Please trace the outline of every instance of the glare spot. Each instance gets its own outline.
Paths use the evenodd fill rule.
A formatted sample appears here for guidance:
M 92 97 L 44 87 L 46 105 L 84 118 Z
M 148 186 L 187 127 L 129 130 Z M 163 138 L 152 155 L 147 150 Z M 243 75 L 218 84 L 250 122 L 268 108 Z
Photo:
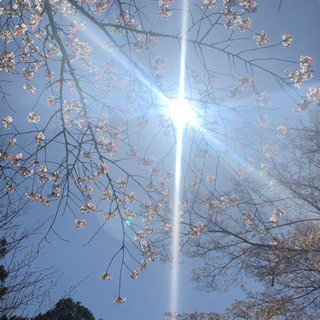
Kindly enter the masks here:
M 125 222 L 129 227 L 131 223 L 130 222 L 130 221 L 126 220 Z
M 168 104 L 168 109 L 169 115 L 174 124 L 177 128 L 182 129 L 188 124 L 193 125 L 195 122 L 195 114 L 191 104 L 187 99 L 181 98 L 171 100 Z

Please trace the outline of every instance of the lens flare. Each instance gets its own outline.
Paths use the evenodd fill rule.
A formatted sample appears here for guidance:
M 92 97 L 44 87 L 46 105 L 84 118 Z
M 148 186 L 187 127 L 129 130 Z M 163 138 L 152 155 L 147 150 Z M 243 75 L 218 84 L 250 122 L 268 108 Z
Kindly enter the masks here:
M 193 125 L 195 122 L 195 114 L 192 107 L 190 103 L 187 99 L 181 98 L 171 100 L 168 104 L 168 109 L 169 115 L 175 126 L 176 126 L 177 130 L 184 129 L 187 124 L 189 124 Z
M 175 186 L 173 220 L 173 225 L 172 262 L 171 287 L 171 311 L 178 311 L 178 299 L 179 283 L 178 279 L 179 271 L 179 262 L 178 258 L 179 248 L 179 217 L 180 209 L 181 187 L 181 165 L 182 149 L 183 131 L 186 124 L 191 120 L 192 122 L 193 114 L 191 105 L 184 99 L 185 91 L 185 63 L 187 44 L 186 38 L 188 10 L 187 11 L 188 0 L 183 1 L 182 14 L 182 34 L 181 47 L 180 68 L 179 91 L 179 97 L 176 102 L 174 99 L 169 105 L 169 109 L 172 114 L 172 119 L 175 123 L 176 129 L 176 143 Z

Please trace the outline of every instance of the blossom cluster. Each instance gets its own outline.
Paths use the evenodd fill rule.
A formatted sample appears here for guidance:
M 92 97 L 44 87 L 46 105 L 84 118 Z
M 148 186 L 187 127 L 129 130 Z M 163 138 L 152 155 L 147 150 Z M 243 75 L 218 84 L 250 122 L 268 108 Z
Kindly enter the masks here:
M 280 218 L 284 213 L 284 210 L 278 209 L 277 208 L 274 212 L 273 216 L 270 219 L 271 223 L 272 221 L 273 226 L 277 226 Z
M 295 111 L 300 113 L 301 112 L 309 108 L 311 105 L 316 104 L 320 105 L 320 88 L 310 88 L 309 91 L 304 99 L 300 102 L 295 110 Z
M 202 233 L 207 233 L 207 230 L 205 226 L 200 220 L 197 227 L 194 223 L 192 226 L 188 227 L 187 233 L 191 238 L 198 237 Z
M 112 194 L 113 194 L 111 190 L 107 190 L 103 192 L 100 197 L 102 201 L 103 200 L 110 200 L 112 196 Z
M 112 275 L 111 275 L 107 273 L 104 273 L 100 276 L 101 280 L 105 281 L 106 280 L 111 280 L 112 279 Z
M 117 182 L 118 186 L 119 189 L 123 189 L 127 184 L 127 182 L 122 178 L 118 178 Z
M 291 36 L 292 35 L 287 34 L 285 35 L 283 35 L 282 38 L 282 42 L 285 48 L 287 48 L 292 44 L 293 40 Z
M 5 188 L 8 193 L 12 193 L 14 190 L 14 188 L 10 185 L 6 185 L 6 187 Z
M 147 158 L 143 158 L 138 160 L 138 163 L 143 166 L 149 166 L 157 160 L 155 158 L 152 154 L 151 156 Z
M 146 186 L 145 184 L 145 188 L 150 191 L 154 190 L 155 186 L 156 188 L 157 183 L 154 181 L 150 181 Z
M 236 5 L 233 3 L 238 2 L 239 5 L 242 6 L 242 11 L 246 12 L 247 13 L 254 13 L 257 11 L 258 7 L 257 3 L 253 0 L 224 0 L 224 4 L 230 3 L 228 4 L 232 5 Z
M 101 67 L 94 67 L 93 70 L 94 75 L 96 80 L 103 79 L 103 85 L 104 89 L 107 94 L 111 94 L 112 93 L 116 83 L 116 75 L 115 70 L 116 72 L 117 67 L 114 61 L 112 60 L 110 61 L 104 62 Z M 98 123 L 98 127 L 99 127 L 98 131 L 107 131 L 107 121 L 102 120 L 104 121 L 99 121 Z M 98 82 L 95 82 L 95 88 L 98 89 L 100 85 Z
M 242 215 L 242 220 L 248 225 L 250 229 L 258 231 L 258 227 L 255 221 L 255 215 L 251 212 L 247 212 Z
M 146 241 L 142 241 L 144 242 L 141 242 L 140 246 L 143 252 L 142 255 L 143 255 L 145 259 L 150 259 L 148 260 L 155 261 L 156 259 L 158 254 L 153 250 L 151 248 L 151 244 Z
M 233 207 L 237 205 L 239 201 L 235 195 L 234 195 L 230 198 L 227 196 L 223 196 L 219 198 L 221 199 L 215 198 L 214 199 L 208 198 L 203 198 L 202 201 L 202 206 L 207 208 L 209 212 L 216 213 L 216 212 L 226 208 L 229 207 Z
M 269 96 L 267 92 L 263 92 L 257 93 L 257 92 L 253 94 L 253 97 L 259 106 L 264 107 L 269 107 L 270 105 L 270 100 Z
M 22 75 L 25 80 L 29 80 L 29 79 L 33 78 L 34 74 L 33 70 L 24 68 L 22 72 Z
M 247 76 L 249 77 L 242 77 L 236 80 L 234 84 L 234 86 L 230 92 L 230 97 L 232 98 L 241 96 L 246 88 L 250 86 L 251 87 L 252 87 L 254 86 L 253 81 L 253 77 L 251 76 Z
M 6 127 L 11 124 L 13 120 L 12 117 L 8 116 L 4 118 L 3 117 L 2 124 L 4 128 L 8 128 Z
M 27 118 L 28 122 L 37 123 L 40 121 L 40 116 L 35 114 L 34 112 L 31 112 L 29 113 Z
M 66 0 L 51 0 L 49 1 L 51 6 L 54 11 L 57 11 L 66 15 L 66 16 L 73 17 L 76 13 L 76 9 Z
M 170 9 L 171 3 L 172 5 L 173 0 L 158 0 L 159 10 L 159 15 L 162 19 L 166 20 L 172 15 L 172 11 Z
M 156 40 L 149 34 L 144 35 L 146 36 L 138 36 L 133 48 L 134 52 L 137 52 L 147 48 L 147 49 L 151 49 L 155 48 L 157 44 L 157 40 Z
M 267 127 L 269 123 L 269 119 L 268 115 L 261 115 L 260 117 L 260 115 L 255 119 L 255 123 L 256 122 L 258 126 L 265 128 Z
M 228 20 L 224 25 L 227 30 L 230 30 L 238 28 L 242 32 L 247 30 L 251 28 L 252 21 L 250 18 L 242 19 L 243 13 L 239 13 L 233 9 L 238 5 L 241 7 L 241 11 L 247 13 L 255 13 L 258 7 L 256 2 L 252 0 L 224 0 L 223 3 L 225 9 L 222 13 L 223 17 Z M 204 2 L 211 4 L 215 9 L 216 7 L 215 1 L 210 1 L 204 0 Z
M 76 99 L 73 99 L 69 98 L 64 101 L 63 106 L 62 112 L 64 117 L 64 122 L 66 126 L 71 128 L 75 128 L 78 123 L 75 118 L 76 117 L 83 114 L 83 107 L 80 101 Z M 51 97 L 45 101 L 49 104 L 47 105 L 52 108 L 55 107 L 56 99 L 53 97 Z M 69 120 L 72 115 L 74 115 L 74 119 L 70 120 Z
M 79 185 L 85 183 L 93 183 L 94 179 L 94 176 L 93 175 L 90 175 L 86 176 L 84 178 L 78 177 L 74 178 L 75 183 Z
M 127 197 L 127 202 L 131 203 L 135 201 L 136 199 L 136 194 L 133 192 L 131 192 Z
M 70 26 L 70 33 L 73 33 L 77 31 L 78 30 L 84 30 L 87 25 L 87 22 L 82 20 L 75 19 Z
M 134 238 L 135 241 L 139 241 L 144 238 L 146 234 L 145 233 L 144 231 L 138 231 L 138 232 Z
M 26 198 L 33 201 L 38 201 L 45 206 L 49 206 L 51 205 L 48 199 L 38 194 L 31 192 L 33 193 L 26 193 Z
M 216 177 L 214 175 L 210 174 L 206 177 L 206 180 L 207 182 L 212 184 L 213 186 L 216 182 Z
M 92 9 L 94 13 L 99 14 L 103 13 L 104 12 L 106 8 L 110 6 L 110 0 L 97 0 L 93 9 Z
M 18 1 L 13 4 L 10 3 L 10 7 L 4 7 L 0 8 L 0 14 L 4 14 L 10 17 L 22 17 L 24 11 L 30 13 L 31 11 L 31 17 L 30 15 L 28 26 L 22 22 L 17 24 L 11 31 L 15 37 L 24 36 L 29 26 L 34 30 L 35 28 L 43 17 L 43 11 L 41 7 L 41 1 L 36 1 L 31 5 L 30 0 L 21 0 L 23 1 Z
M 13 72 L 15 69 L 15 54 L 12 52 L 3 51 L 0 55 L 0 70 L 3 70 L 7 72 Z
M 29 84 L 25 85 L 23 87 L 25 91 L 26 91 L 28 95 L 33 95 L 33 94 L 35 91 L 35 87 Z
M 114 17 L 118 25 L 123 25 L 130 28 L 130 29 L 137 30 L 137 31 L 141 29 L 140 24 L 131 17 L 128 11 L 122 11 L 119 16 L 116 16 Z M 120 33 L 124 33 L 124 30 L 121 30 Z
M 133 279 L 137 279 L 139 277 L 140 273 L 140 268 L 138 268 L 138 269 L 133 271 L 130 275 L 131 278 Z
M 266 158 L 272 158 L 276 157 L 277 153 L 277 149 L 274 147 L 269 146 L 265 144 L 261 144 L 260 146 L 259 144 L 259 150 L 263 153 Z
M 12 149 L 14 146 L 17 140 L 14 138 L 12 140 L 11 138 L 8 142 L 8 144 L 7 144 L 9 149 Z
M 260 47 L 261 47 L 263 42 L 267 43 L 271 42 L 270 41 L 267 37 L 265 32 L 263 31 L 259 34 L 254 35 L 254 37 L 256 40 L 257 46 Z
M 109 140 L 108 138 L 104 136 L 100 136 L 98 140 L 97 141 L 101 150 L 103 150 L 107 152 L 111 158 L 115 157 L 118 151 L 118 147 L 113 140 Z
M 91 186 L 87 186 L 82 188 L 81 187 L 81 192 L 85 194 L 87 194 L 87 199 L 91 199 L 91 195 L 93 191 L 93 187 Z
M 83 215 L 84 214 L 89 212 L 95 212 L 96 210 L 96 208 L 94 204 L 90 203 L 86 204 L 84 204 L 80 209 Z
M 51 193 L 47 194 L 48 198 L 62 199 L 63 195 L 58 192 L 56 192 L 52 191 Z
M 217 9 L 217 0 L 203 0 L 203 4 L 209 8 L 210 9 L 214 11 Z
M 0 33 L 0 37 L 3 41 L 4 43 L 8 44 L 13 41 L 10 31 L 6 30 L 6 31 L 1 30 Z
M 18 154 L 16 156 L 14 155 L 9 155 L 9 156 L 12 166 L 18 166 L 20 165 L 19 161 L 21 160 L 23 156 L 22 157 L 22 153 L 20 153 Z
M 133 210 L 132 210 L 128 208 L 127 207 L 124 211 L 124 218 L 127 219 L 135 219 L 136 215 Z
M 161 203 L 159 203 L 155 204 L 155 205 L 150 202 L 149 203 L 142 205 L 142 209 L 144 214 L 145 214 L 145 219 L 144 217 L 143 222 L 149 222 L 154 218 L 153 214 L 156 214 L 162 212 L 163 208 L 163 204 Z
M 27 167 L 23 165 L 22 167 L 21 165 L 20 171 L 20 175 L 23 177 L 29 177 L 33 174 L 33 170 L 32 169 L 28 169 Z
M 74 33 L 72 34 L 67 36 L 65 43 L 70 48 L 69 52 L 69 56 L 71 61 L 77 60 L 83 62 L 87 62 L 90 56 L 91 56 L 92 48 L 86 43 L 81 42 L 78 38 L 77 39 Z
M 45 184 L 49 178 L 47 174 L 46 175 L 47 169 L 48 168 L 44 165 L 40 166 L 39 167 L 37 173 L 40 178 L 41 179 L 36 181 L 40 184 Z
M 80 229 L 85 227 L 86 223 L 86 220 L 82 219 L 81 220 L 77 219 L 75 220 L 76 226 L 76 228 Z
M 115 305 L 119 305 L 125 302 L 126 300 L 126 298 L 118 297 L 113 301 Z
M 56 108 L 56 104 L 57 100 L 54 96 L 52 96 L 46 99 L 45 100 L 45 101 L 47 104 L 49 108 L 54 109 Z
M 154 231 L 154 229 L 152 225 L 146 225 L 145 228 L 146 233 L 149 234 L 153 233 Z
M 313 76 L 311 73 L 314 71 L 311 68 L 311 64 L 313 64 L 313 60 L 311 57 L 307 56 L 300 56 L 300 70 L 296 70 L 289 73 L 289 79 L 293 81 L 295 86 L 300 88 L 304 85 L 304 81 L 310 80 Z
M 111 219 L 116 217 L 116 213 L 114 212 L 110 212 L 107 214 L 105 213 L 103 214 L 105 219 L 108 221 L 112 220 Z
M 281 125 L 277 127 L 277 130 L 280 135 L 285 135 L 287 131 L 287 127 L 283 125 Z

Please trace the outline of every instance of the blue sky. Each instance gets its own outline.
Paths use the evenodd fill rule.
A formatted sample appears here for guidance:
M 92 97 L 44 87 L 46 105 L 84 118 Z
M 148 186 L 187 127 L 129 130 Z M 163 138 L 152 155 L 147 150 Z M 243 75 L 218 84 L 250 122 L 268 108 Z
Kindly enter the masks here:
M 123 283 L 123 296 L 127 298 L 125 304 L 118 306 L 113 305 L 117 284 L 110 282 L 106 283 L 99 280 L 99 275 L 103 269 L 106 261 L 104 253 L 112 246 L 115 239 L 109 236 L 106 232 L 102 232 L 89 247 L 82 248 L 82 235 L 78 235 L 78 239 L 71 244 L 60 243 L 59 249 L 54 249 L 58 241 L 54 241 L 47 249 L 52 246 L 51 253 L 44 259 L 48 262 L 52 260 L 52 264 L 65 271 L 62 282 L 57 286 L 62 288 L 57 291 L 57 298 L 66 283 L 72 284 L 89 275 L 88 279 L 83 282 L 72 296 L 74 299 L 78 299 L 93 312 L 96 318 L 125 320 L 138 319 L 150 319 L 157 320 L 164 319 L 164 313 L 170 309 L 170 267 L 157 261 L 149 264 L 147 269 L 136 281 L 127 277 Z M 279 14 L 277 13 L 278 7 L 278 1 L 259 1 L 259 11 L 252 17 L 255 30 L 264 30 L 271 40 L 278 41 L 281 35 L 287 33 L 291 34 L 294 40 L 292 47 L 285 52 L 288 59 L 298 60 L 301 55 L 308 55 L 314 58 L 314 68 L 319 71 L 320 61 L 320 46 L 318 33 L 320 29 L 320 4 L 315 0 L 302 1 L 302 0 L 289 1 L 284 0 Z M 179 292 L 179 312 L 209 311 L 221 312 L 235 300 L 243 298 L 240 289 L 235 288 L 223 293 L 215 292 L 209 294 L 201 292 L 195 289 L 195 284 L 189 280 L 191 268 L 197 266 L 197 261 L 187 261 L 180 268 L 179 275 L 180 279 Z M 270 96 L 276 105 L 284 109 L 282 115 L 291 117 L 290 113 L 293 106 L 287 99 L 279 88 L 270 83 Z M 318 73 L 315 73 L 314 82 L 318 83 Z M 187 59 L 193 59 L 189 55 Z
M 117 297 L 118 282 L 114 280 L 117 276 L 117 264 L 111 269 L 114 279 L 109 282 L 101 281 L 100 276 L 104 271 L 112 254 L 121 244 L 120 239 L 114 236 L 116 232 L 108 230 L 117 227 L 111 224 L 101 231 L 89 245 L 83 247 L 100 223 L 96 220 L 84 230 L 76 230 L 74 226 L 74 216 L 66 215 L 57 220 L 56 229 L 66 238 L 71 240 L 67 243 L 59 240 L 54 234 L 50 234 L 49 239 L 50 243 L 44 243 L 37 265 L 43 267 L 53 267 L 64 272 L 52 293 L 51 305 L 58 300 L 74 286 L 81 282 L 79 286 L 71 292 L 71 296 L 74 300 L 78 300 L 93 312 L 96 319 L 139 320 L 149 319 L 156 320 L 165 319 L 164 313 L 170 310 L 170 292 L 171 270 L 169 264 L 161 264 L 160 261 L 148 262 L 148 267 L 137 280 L 132 280 L 127 273 L 123 276 L 121 295 L 127 299 L 123 305 L 115 306 L 112 301 Z M 275 56 L 280 52 L 286 59 L 299 61 L 300 55 L 308 55 L 314 58 L 314 78 L 306 87 L 319 84 L 320 58 L 320 43 L 319 39 L 320 23 L 320 3 L 316 0 L 283 0 L 280 12 L 277 14 L 279 1 L 273 0 L 258 1 L 259 9 L 257 13 L 252 16 L 254 30 L 266 32 L 271 42 L 278 42 L 283 34 L 291 34 L 294 42 L 290 49 L 279 48 L 270 50 Z M 195 289 L 195 284 L 190 281 L 190 270 L 199 265 L 201 261 L 187 260 L 179 268 L 179 285 L 178 312 L 209 311 L 221 312 L 236 299 L 240 299 L 244 297 L 239 288 L 232 288 L 227 292 L 202 293 Z M 269 79 L 265 84 L 275 108 L 281 109 L 279 114 L 281 119 L 291 118 L 294 103 Z M 12 92 L 11 101 L 21 109 L 15 118 L 16 124 L 23 121 L 28 113 L 30 108 L 24 109 L 24 104 L 31 106 L 32 100 L 27 102 L 23 91 L 19 82 L 14 82 L 11 88 Z M 47 209 L 37 204 L 31 209 L 34 216 L 44 215 Z M 163 31 L 164 22 L 155 21 L 153 31 Z M 176 63 L 173 58 L 168 63 L 168 70 L 176 70 Z M 4 106 L 0 111 L 1 116 L 5 116 L 11 111 Z M 180 22 L 178 18 L 169 22 L 170 29 Z M 16 81 L 13 77 L 1 74 L 1 78 L 12 79 Z M 193 57 L 187 54 L 187 60 L 192 61 Z M 261 83 L 265 80 L 259 75 Z M 255 44 L 251 40 L 250 45 Z M 46 117 L 44 111 L 42 116 Z

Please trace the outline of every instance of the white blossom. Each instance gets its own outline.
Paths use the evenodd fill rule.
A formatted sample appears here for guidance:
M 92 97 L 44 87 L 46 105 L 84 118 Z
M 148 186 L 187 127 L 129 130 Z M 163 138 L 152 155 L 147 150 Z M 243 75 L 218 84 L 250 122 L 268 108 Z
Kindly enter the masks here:
M 135 241 L 139 241 L 145 237 L 145 232 L 143 231 L 138 231 L 138 232 L 134 238 Z
M 112 275 L 107 273 L 104 273 L 100 276 L 101 280 L 105 281 L 106 280 L 111 280 L 112 279 Z
M 4 128 L 8 128 L 6 127 L 11 124 L 13 120 L 10 116 L 8 116 L 4 118 L 3 117 L 2 124 L 4 127 Z
M 287 48 L 292 44 L 293 40 L 291 36 L 292 35 L 286 34 L 288 35 L 283 35 L 282 38 L 282 42 L 284 46 L 285 47 Z
M 41 132 L 40 133 L 36 135 L 35 140 L 36 144 L 39 146 L 41 146 L 41 142 L 43 142 L 45 138 L 44 134 Z
M 76 228 L 80 229 L 85 227 L 86 223 L 86 220 L 82 219 L 80 220 L 76 219 L 75 221 L 76 225 Z
M 3 51 L 0 56 L 0 70 L 4 70 L 7 72 L 13 72 L 15 69 L 15 54 L 12 52 Z
M 217 0 L 203 0 L 203 4 L 214 11 L 217 9 Z
M 124 218 L 127 219 L 135 219 L 136 215 L 133 210 L 132 210 L 128 208 L 124 210 Z
M 119 297 L 117 298 L 113 301 L 115 305 L 119 305 L 125 302 L 126 300 L 126 298 Z
M 18 24 L 17 24 L 13 30 L 13 33 L 14 37 L 20 37 L 24 36 L 25 32 L 26 34 L 27 29 L 28 29 L 26 25 L 22 23 Z
M 118 185 L 119 190 L 120 189 L 124 188 L 127 184 L 127 183 L 123 178 L 119 178 L 117 181 Z
M 261 33 L 262 34 L 258 34 L 254 35 L 254 39 L 255 38 L 257 42 L 257 46 L 261 47 L 262 46 L 262 42 L 268 43 L 270 42 L 268 38 L 267 39 L 266 34 L 263 30 Z
M 5 188 L 8 193 L 12 193 L 14 190 L 14 188 L 10 185 L 6 185 L 6 187 Z
M 311 64 L 313 64 L 313 60 L 311 57 L 307 56 L 300 56 L 300 70 L 296 70 L 289 73 L 289 77 L 294 83 L 294 85 L 300 88 L 304 85 L 304 81 L 310 80 L 313 76 L 312 74 L 313 70 L 311 70 Z

